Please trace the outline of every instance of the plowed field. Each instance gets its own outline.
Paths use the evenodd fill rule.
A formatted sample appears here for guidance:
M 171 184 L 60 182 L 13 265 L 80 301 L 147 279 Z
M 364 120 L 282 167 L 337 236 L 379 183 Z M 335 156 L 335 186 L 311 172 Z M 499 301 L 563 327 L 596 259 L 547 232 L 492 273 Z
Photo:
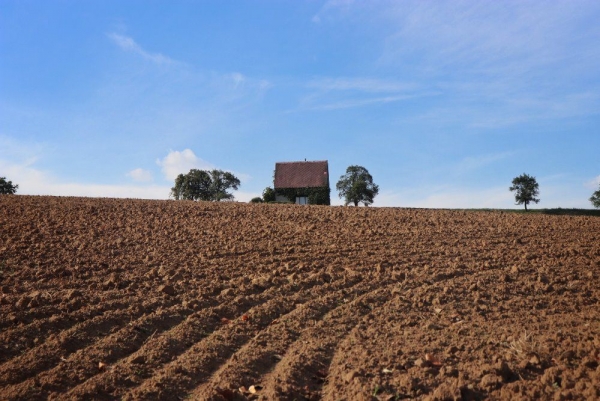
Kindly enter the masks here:
M 17 196 L 0 196 L 0 400 L 54 399 L 142 399 L 391 400 L 413 398 L 441 400 L 464 399 L 598 399 L 600 395 L 600 218 L 434 210 L 355 208 Z

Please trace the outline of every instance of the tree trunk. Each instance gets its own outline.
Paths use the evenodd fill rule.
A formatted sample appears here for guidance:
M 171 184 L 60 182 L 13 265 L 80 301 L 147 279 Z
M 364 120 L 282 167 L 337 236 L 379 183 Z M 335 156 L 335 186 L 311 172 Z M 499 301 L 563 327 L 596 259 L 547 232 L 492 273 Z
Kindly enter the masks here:
M 356 207 L 358 207 L 358 203 L 360 203 L 358 201 L 354 201 L 355 208 Z
M 527 213 L 527 202 L 524 202 L 525 210 Z

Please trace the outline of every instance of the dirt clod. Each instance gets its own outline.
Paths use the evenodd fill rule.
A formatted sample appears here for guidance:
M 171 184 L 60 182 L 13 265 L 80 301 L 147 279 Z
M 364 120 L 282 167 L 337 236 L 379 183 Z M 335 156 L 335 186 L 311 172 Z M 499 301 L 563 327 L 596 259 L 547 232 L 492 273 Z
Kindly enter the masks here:
M 171 285 L 170 285 L 164 284 L 166 285 L 161 285 L 158 287 L 158 291 L 165 294 L 172 296 L 176 294 L 175 288 Z

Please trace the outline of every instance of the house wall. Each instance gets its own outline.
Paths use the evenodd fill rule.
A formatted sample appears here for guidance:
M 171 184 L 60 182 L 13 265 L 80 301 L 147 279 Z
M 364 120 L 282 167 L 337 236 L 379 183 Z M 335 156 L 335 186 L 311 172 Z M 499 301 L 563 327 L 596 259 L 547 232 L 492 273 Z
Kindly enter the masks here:
M 307 204 L 313 204 L 330 205 L 330 187 L 314 187 L 312 188 L 275 188 L 276 196 L 276 201 L 297 203 L 299 197 L 307 197 Z
M 290 202 L 290 200 L 286 197 L 282 195 L 276 194 L 275 201 L 278 202 Z

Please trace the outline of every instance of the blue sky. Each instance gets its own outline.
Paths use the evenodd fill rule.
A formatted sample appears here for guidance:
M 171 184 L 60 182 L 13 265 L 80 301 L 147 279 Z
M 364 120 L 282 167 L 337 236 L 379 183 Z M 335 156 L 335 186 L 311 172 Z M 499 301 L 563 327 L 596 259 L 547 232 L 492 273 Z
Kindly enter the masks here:
M 245 202 L 272 184 L 274 166 L 277 161 L 329 160 L 332 188 L 349 164 L 366 166 L 382 189 L 373 206 L 520 208 L 508 190 L 513 177 L 525 172 L 538 178 L 541 202 L 535 207 L 591 207 L 588 199 L 600 184 L 600 1 L 264 1 L 0 0 L 0 174 L 18 184 L 20 194 L 126 197 L 166 199 L 175 176 L 192 168 L 217 168 L 232 171 L 243 181 L 235 199 Z M 332 190 L 333 204 L 343 203 Z

